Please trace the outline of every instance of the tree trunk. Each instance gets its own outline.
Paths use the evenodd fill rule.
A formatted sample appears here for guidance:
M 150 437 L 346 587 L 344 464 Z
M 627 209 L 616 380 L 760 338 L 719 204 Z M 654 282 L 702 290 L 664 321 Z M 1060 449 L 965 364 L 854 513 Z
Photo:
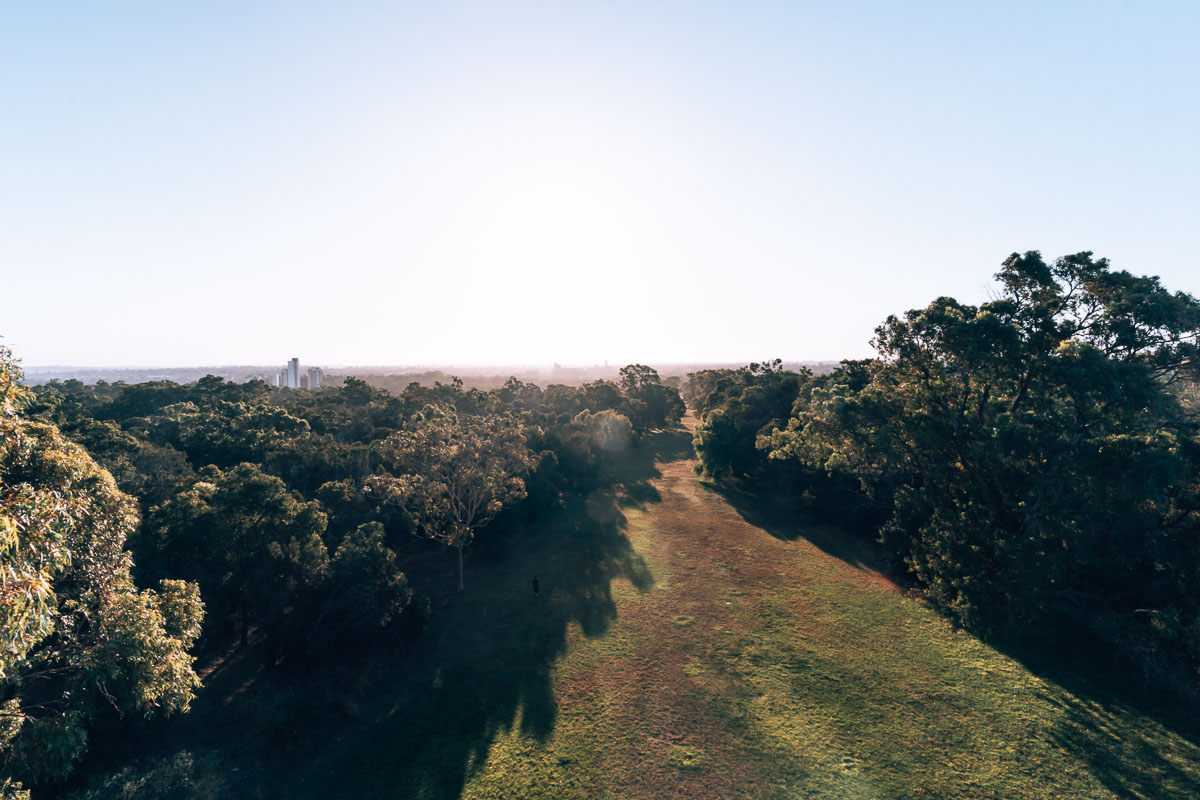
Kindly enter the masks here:
M 460 592 L 464 590 L 463 565 L 463 557 L 464 543 L 461 539 L 457 544 L 458 581 L 458 591 Z

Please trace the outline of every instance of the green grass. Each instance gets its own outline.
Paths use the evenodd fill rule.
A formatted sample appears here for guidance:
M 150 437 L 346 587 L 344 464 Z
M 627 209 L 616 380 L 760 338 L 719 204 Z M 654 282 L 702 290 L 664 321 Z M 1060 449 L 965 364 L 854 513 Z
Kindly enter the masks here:
M 706 759 L 703 752 L 696 747 L 686 746 L 673 746 L 667 760 L 669 765 L 682 770 L 693 770 L 702 769 L 706 764 Z
M 214 686 L 187 735 L 174 733 L 163 747 L 219 752 L 224 764 L 239 765 L 241 786 L 280 798 L 735 798 L 1200 798 L 1200 738 L 1182 713 L 1158 705 L 1128 689 L 1116 663 L 1097 657 L 1093 642 L 1060 639 L 1052 648 L 1001 651 L 954 627 L 872 570 L 870 549 L 834 530 L 806 527 L 754 499 L 704 485 L 691 473 L 686 435 L 663 433 L 621 464 L 624 488 L 581 499 L 555 519 L 506 539 L 493 557 L 484 550 L 469 559 L 465 594 L 436 593 L 431 634 L 400 659 L 346 667 L 360 678 L 332 704 L 314 696 L 318 713 L 288 712 L 299 733 L 291 739 L 259 724 L 283 685 L 261 679 L 238 694 L 223 684 Z M 534 599 L 527 584 L 534 571 L 542 577 L 542 595 Z M 304 697 L 292 697 L 280 707 L 303 707 Z

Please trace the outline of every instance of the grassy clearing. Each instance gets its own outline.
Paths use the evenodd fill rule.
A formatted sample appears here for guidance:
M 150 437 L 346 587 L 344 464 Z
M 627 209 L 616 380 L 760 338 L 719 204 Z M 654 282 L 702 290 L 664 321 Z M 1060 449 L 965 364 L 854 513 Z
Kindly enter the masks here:
M 1187 798 L 1200 797 L 1200 736 L 1171 712 L 1133 700 L 1087 642 L 1060 641 L 1057 648 L 1010 656 L 953 627 L 872 570 L 870 550 L 831 530 L 806 528 L 749 498 L 698 482 L 691 470 L 687 434 L 663 433 L 622 464 L 623 489 L 583 498 L 550 523 L 510 541 L 502 559 L 476 554 L 468 565 L 466 593 L 437 595 L 433 633 L 399 662 L 377 665 L 337 714 L 299 715 L 293 739 L 272 730 L 237 731 L 256 717 L 245 706 L 276 696 L 267 684 L 249 688 L 241 700 L 202 712 L 200 720 L 223 718 L 224 739 L 210 733 L 179 737 L 166 748 L 210 748 L 241 768 L 242 782 L 263 797 L 514 798 Z M 542 596 L 533 598 L 528 579 L 536 571 L 542 579 Z
M 590 797 L 1035 798 L 1184 798 L 1200 796 L 1200 753 L 1194 732 L 1180 732 L 1108 691 L 1102 674 L 1090 683 L 1085 673 L 1069 688 L 954 627 L 870 569 L 869 553 L 831 531 L 807 531 L 772 519 L 768 525 L 760 509 L 729 504 L 727 496 L 695 480 L 686 459 L 659 464 L 658 501 L 625 510 L 626 534 L 654 581 L 649 591 L 615 591 L 616 615 L 608 632 L 595 638 L 573 630 L 551 676 L 560 711 L 553 734 L 534 748 L 541 755 L 579 748 L 588 754 L 560 766 L 570 786 Z M 530 776 L 551 776 L 531 754 L 521 755 L 529 740 L 508 734 L 492 742 L 486 769 L 464 786 L 464 797 L 486 797 L 501 786 L 523 787 L 515 796 L 554 796 L 554 788 L 537 793 Z M 1043 654 L 1062 671 L 1088 668 Z

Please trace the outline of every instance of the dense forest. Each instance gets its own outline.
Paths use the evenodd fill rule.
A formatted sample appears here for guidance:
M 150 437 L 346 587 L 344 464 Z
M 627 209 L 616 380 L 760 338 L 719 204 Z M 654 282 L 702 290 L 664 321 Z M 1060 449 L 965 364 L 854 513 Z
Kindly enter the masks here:
M 876 360 L 848 361 L 828 376 L 781 370 L 777 362 L 692 375 L 684 396 L 703 418 L 694 440 L 699 462 L 709 476 L 746 481 L 761 491 L 790 495 L 807 512 L 854 527 L 879 541 L 894 570 L 955 621 L 977 632 L 1011 633 L 1063 618 L 1087 626 L 1128 659 L 1142 680 L 1169 684 L 1194 701 L 1200 698 L 1200 424 L 1200 303 L 1187 294 L 1168 292 L 1156 278 L 1132 276 L 1085 252 L 1048 262 L 1033 251 L 1009 257 L 996 277 L 1001 288 L 997 299 L 974 307 L 946 297 L 886 321 L 875 331 Z
M 55 382 L 30 390 L 10 352 L 0 349 L 0 653 L 2 798 L 27 797 L 30 787 L 64 785 L 94 738 L 115 735 L 135 717 L 181 714 L 203 689 L 195 667 L 197 655 L 232 649 L 251 652 L 263 669 L 301 675 L 371 648 L 402 648 L 438 623 L 419 571 L 437 563 L 460 592 L 471 592 L 470 546 L 479 538 L 519 535 L 521 525 L 614 480 L 611 463 L 653 431 L 676 427 L 689 405 L 698 419 L 693 445 L 704 480 L 745 489 L 874 543 L 909 590 L 973 633 L 1009 636 L 1064 622 L 1093 631 L 1129 666 L 1131 679 L 1165 688 L 1185 702 L 1200 702 L 1200 301 L 1081 253 L 1048 263 L 1033 251 L 1004 261 L 996 299 L 975 307 L 946 297 L 885 321 L 875 331 L 876 359 L 844 362 L 830 374 L 784 369 L 779 360 L 692 373 L 677 389 L 642 364 L 622 368 L 619 380 L 542 387 L 513 378 L 493 390 L 466 389 L 458 379 L 385 391 L 356 378 L 311 392 L 206 377 L 190 384 Z
M 173 713 L 186 710 L 200 684 L 193 667 L 195 649 L 255 645 L 266 668 L 305 670 L 357 646 L 394 644 L 428 623 L 428 609 L 410 587 L 411 557 L 438 542 L 457 554 L 457 589 L 464 590 L 463 550 L 496 518 L 532 519 L 570 494 L 585 493 L 606 481 L 605 458 L 634 446 L 649 429 L 677 424 L 685 408 L 677 391 L 663 385 L 654 369 L 634 364 L 622 370 L 620 381 L 542 388 L 513 379 L 495 391 L 464 390 L 460 381 L 391 394 L 349 377 L 342 388 L 314 391 L 271 389 L 261 382 L 236 384 L 209 377 L 188 385 L 51 383 L 34 393 L 20 385 L 18 367 L 6 350 L 0 363 L 3 397 L 0 505 L 4 550 L 3 659 L 4 719 L 0 751 L 6 776 L 0 796 L 23 797 L 21 786 L 64 779 L 84 752 L 94 730 L 114 731 L 124 715 Z

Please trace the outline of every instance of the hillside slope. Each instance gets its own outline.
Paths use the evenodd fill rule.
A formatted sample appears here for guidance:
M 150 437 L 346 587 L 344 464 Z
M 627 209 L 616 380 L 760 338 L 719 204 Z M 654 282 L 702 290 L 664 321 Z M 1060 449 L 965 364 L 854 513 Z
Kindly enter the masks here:
M 582 559 L 560 537 L 506 558 L 444 611 L 462 615 L 437 644 L 441 686 L 458 685 L 423 704 L 423 720 L 398 706 L 409 722 L 392 742 L 350 736 L 337 758 L 320 760 L 337 785 L 357 773 L 365 796 L 517 797 L 1144 798 L 1200 796 L 1200 746 L 1085 682 L 1073 692 L 951 626 L 871 569 L 869 556 L 835 532 L 792 527 L 755 508 L 752 499 L 721 493 L 694 477 L 687 433 L 666 433 L 644 445 L 658 456 L 640 475 L 635 466 L 620 498 L 590 498 L 588 514 L 609 537 L 628 540 L 628 548 L 592 542 L 595 558 Z M 535 600 L 525 578 L 539 570 L 543 591 Z M 511 596 L 499 597 L 484 584 L 510 586 Z M 587 527 L 560 536 L 592 536 Z
M 266 797 L 467 798 L 1181 798 L 1200 797 L 1200 749 L 1195 730 L 1122 699 L 1121 678 L 1097 669 L 1089 654 L 1072 661 L 1073 642 L 1055 652 L 1011 657 L 954 628 L 871 568 L 871 549 L 836 531 L 806 527 L 747 496 L 700 482 L 692 469 L 689 431 L 659 433 L 622 461 L 621 490 L 584 497 L 551 523 L 511 539 L 499 557 L 477 552 L 468 564 L 466 593 L 438 593 L 432 632 L 410 655 L 365 682 L 359 702 L 346 701 L 340 718 L 296 719 L 290 734 L 259 735 L 236 693 L 202 711 L 193 726 L 230 712 L 220 726 L 178 740 L 201 753 L 218 751 L 224 764 L 239 764 L 241 781 Z M 536 572 L 542 592 L 534 597 L 529 581 Z

